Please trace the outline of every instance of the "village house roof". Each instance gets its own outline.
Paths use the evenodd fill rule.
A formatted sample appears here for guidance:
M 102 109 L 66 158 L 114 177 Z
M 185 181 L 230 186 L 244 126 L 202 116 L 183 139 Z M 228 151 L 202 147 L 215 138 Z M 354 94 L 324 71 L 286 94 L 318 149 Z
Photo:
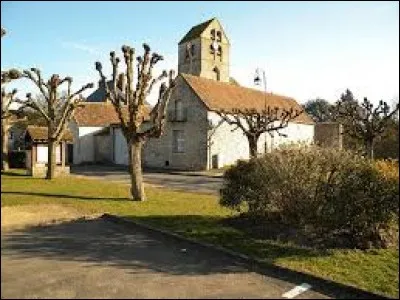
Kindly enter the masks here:
M 215 18 L 213 18 L 209 20 L 197 25 L 192 27 L 186 35 L 179 41 L 179 45 L 183 43 L 194 39 L 199 37 L 208 26 Z
M 87 126 L 100 127 L 107 126 L 111 124 L 119 124 L 120 122 L 119 118 L 112 103 L 106 102 L 93 102 L 89 103 L 83 103 L 83 105 L 75 110 L 74 114 L 74 118 L 78 126 Z M 147 104 L 145 107 L 145 120 L 149 119 L 149 115 L 151 108 Z M 126 118 L 128 114 L 127 107 L 125 106 L 122 111 Z
M 187 74 L 181 74 L 182 77 L 197 95 L 209 110 L 214 111 L 224 110 L 228 112 L 237 109 L 256 109 L 258 112 L 264 110 L 265 98 L 266 100 L 267 107 L 283 109 L 303 110 L 303 108 L 292 98 L 271 93 L 266 93 L 253 89 L 213 80 Z M 291 122 L 295 123 L 314 124 L 314 122 L 305 111 Z
M 35 142 L 43 142 L 48 140 L 48 128 L 44 127 L 29 125 L 26 130 L 25 135 L 25 137 L 28 136 Z M 67 141 L 73 141 L 73 136 L 70 130 L 66 129 L 64 133 L 62 139 L 62 140 Z

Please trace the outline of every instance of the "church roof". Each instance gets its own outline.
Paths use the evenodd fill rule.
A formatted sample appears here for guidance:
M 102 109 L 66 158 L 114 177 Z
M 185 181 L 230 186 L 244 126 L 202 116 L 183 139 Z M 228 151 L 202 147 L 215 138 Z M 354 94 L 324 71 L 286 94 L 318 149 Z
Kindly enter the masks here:
M 216 19 L 214 18 L 197 25 L 192 27 L 186 35 L 179 41 L 179 45 L 183 43 L 194 39 L 199 37 L 212 21 Z
M 106 102 L 94 102 L 90 103 L 86 103 L 82 106 L 77 108 L 74 113 L 74 118 L 78 126 L 87 126 L 100 127 L 107 126 L 111 124 L 119 124 L 120 122 L 119 118 L 112 103 Z M 145 105 L 145 119 L 148 119 L 151 108 L 147 105 Z M 127 107 L 123 107 L 123 113 L 126 118 L 128 115 Z
M 257 90 L 222 82 L 186 74 L 180 74 L 209 110 L 214 111 L 222 110 L 231 111 L 234 109 L 255 109 L 261 112 L 264 108 L 265 99 L 266 99 L 267 107 L 285 109 L 303 110 L 296 100 L 292 98 L 271 93 L 265 93 Z M 304 112 L 291 122 L 295 123 L 314 124 L 314 122 L 306 112 Z

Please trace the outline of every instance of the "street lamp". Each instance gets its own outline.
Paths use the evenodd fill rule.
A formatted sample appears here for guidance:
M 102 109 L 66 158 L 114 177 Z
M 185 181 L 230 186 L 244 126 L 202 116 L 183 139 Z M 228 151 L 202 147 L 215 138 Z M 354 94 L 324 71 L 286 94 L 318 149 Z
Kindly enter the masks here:
M 266 79 L 265 70 L 258 68 L 257 67 L 254 79 L 254 84 L 257 85 L 261 85 L 261 82 L 263 82 L 264 88 L 264 112 L 266 115 L 267 105 L 267 83 Z M 264 153 L 267 153 L 267 144 L 266 135 L 264 132 Z M 262 77 L 261 79 L 260 72 L 262 72 Z

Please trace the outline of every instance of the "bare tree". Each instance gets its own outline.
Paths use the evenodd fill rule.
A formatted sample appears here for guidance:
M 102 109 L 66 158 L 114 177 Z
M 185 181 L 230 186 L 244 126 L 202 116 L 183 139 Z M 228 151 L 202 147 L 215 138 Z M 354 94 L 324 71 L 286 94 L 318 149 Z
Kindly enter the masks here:
M 240 128 L 245 136 L 247 137 L 249 145 L 250 157 L 256 157 L 258 152 L 257 146 L 259 138 L 262 134 L 267 132 L 270 134 L 277 133 L 281 136 L 286 136 L 285 134 L 278 131 L 288 126 L 289 122 L 301 115 L 304 110 L 296 110 L 290 109 L 290 110 L 266 107 L 266 110 L 246 109 L 243 110 L 239 109 L 233 109 L 230 113 L 223 110 L 217 111 L 217 114 L 230 125 L 235 125 L 234 130 Z
M 399 110 L 399 104 L 398 102 L 391 111 L 389 106 L 386 102 L 381 100 L 378 105 L 374 108 L 374 105 L 365 97 L 363 101 L 360 105 L 357 101 L 349 102 L 341 99 L 336 104 L 335 114 L 337 119 L 344 123 L 344 133 L 346 133 L 350 136 L 363 142 L 365 148 L 366 154 L 368 158 L 374 158 L 374 141 L 384 133 L 390 120 Z
M 165 123 L 166 109 L 173 89 L 175 85 L 174 74 L 172 70 L 168 73 L 164 70 L 159 77 L 153 79 L 152 72 L 154 65 L 159 61 L 163 60 L 163 57 L 156 53 L 150 54 L 150 48 L 147 44 L 143 44 L 144 52 L 143 56 L 137 56 L 137 62 L 136 87 L 134 84 L 134 70 L 135 50 L 127 45 L 122 46 L 122 51 L 126 68 L 124 72 L 119 73 L 118 68 L 120 60 L 116 56 L 114 51 L 110 52 L 110 58 L 112 66 L 112 82 L 110 86 L 106 83 L 106 78 L 102 71 L 102 66 L 100 62 L 96 62 L 96 69 L 99 73 L 104 87 L 105 86 L 107 98 L 111 101 L 119 118 L 122 132 L 126 140 L 128 148 L 129 164 L 129 168 L 131 179 L 131 195 L 133 200 L 143 201 L 146 197 L 145 196 L 142 176 L 141 159 L 141 153 L 142 147 L 147 139 L 160 137 L 163 133 Z M 169 81 L 168 85 L 163 82 L 160 87 L 157 104 L 152 110 L 150 114 L 150 119 L 146 126 L 142 126 L 146 116 L 146 98 L 150 93 L 154 85 L 167 77 L 169 77 Z
M 73 115 L 74 110 L 85 100 L 81 95 L 82 92 L 89 88 L 93 88 L 93 83 L 86 84 L 77 91 L 75 92 L 71 92 L 72 77 L 66 77 L 62 79 L 57 74 L 53 74 L 47 83 L 43 81 L 40 70 L 36 68 L 32 68 L 29 70 L 24 70 L 22 76 L 32 81 L 38 88 L 42 97 L 46 101 L 38 101 L 38 99 L 33 99 L 31 93 L 26 94 L 27 99 L 24 101 L 18 100 L 19 103 L 23 104 L 23 107 L 31 108 L 41 114 L 46 121 L 48 130 L 48 165 L 46 179 L 53 179 L 55 175 L 56 157 L 56 146 L 60 141 L 64 134 L 69 122 Z M 67 83 L 67 91 L 65 97 L 58 97 L 58 89 L 63 83 Z
M 1 94 L 1 123 L 2 145 L 2 170 L 6 171 L 9 169 L 8 158 L 8 135 L 9 129 L 14 121 L 13 118 L 12 120 L 13 115 L 10 110 L 11 104 L 15 101 L 15 97 L 17 90 L 15 89 L 11 92 L 5 92 L 4 85 L 16 79 L 20 78 L 21 75 L 19 71 L 15 69 L 11 69 L 6 71 L 1 71 L 1 85 L 2 89 Z M 1 27 L 1 37 L 3 37 L 6 33 L 5 29 Z

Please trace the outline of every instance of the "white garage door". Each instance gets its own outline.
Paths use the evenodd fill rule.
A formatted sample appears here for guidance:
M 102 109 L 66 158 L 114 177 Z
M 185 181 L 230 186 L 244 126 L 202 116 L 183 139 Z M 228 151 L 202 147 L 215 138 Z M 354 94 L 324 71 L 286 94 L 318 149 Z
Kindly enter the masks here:
M 38 145 L 37 148 L 37 162 L 42 163 L 47 163 L 48 161 L 48 152 L 47 145 Z M 58 145 L 56 149 L 56 163 L 61 163 L 61 156 L 60 145 Z

